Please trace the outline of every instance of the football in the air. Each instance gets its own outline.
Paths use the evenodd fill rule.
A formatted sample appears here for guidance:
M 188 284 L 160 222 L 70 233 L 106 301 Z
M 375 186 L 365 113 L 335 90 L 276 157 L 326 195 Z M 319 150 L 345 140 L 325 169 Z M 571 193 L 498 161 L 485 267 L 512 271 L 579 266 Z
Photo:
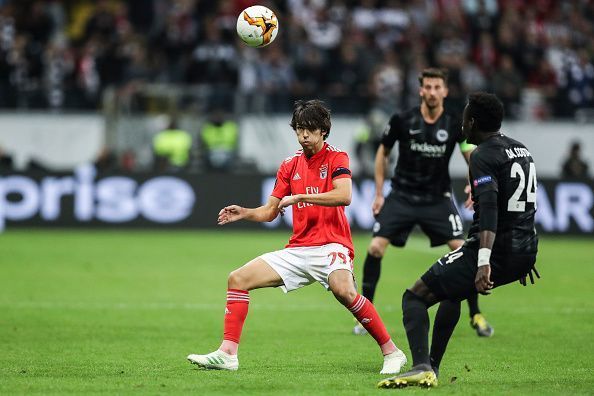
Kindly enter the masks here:
M 279 26 L 277 18 L 273 11 L 266 7 L 257 5 L 246 8 L 240 14 L 237 21 L 237 32 L 242 41 L 251 47 L 263 47 L 273 42 L 277 35 Z

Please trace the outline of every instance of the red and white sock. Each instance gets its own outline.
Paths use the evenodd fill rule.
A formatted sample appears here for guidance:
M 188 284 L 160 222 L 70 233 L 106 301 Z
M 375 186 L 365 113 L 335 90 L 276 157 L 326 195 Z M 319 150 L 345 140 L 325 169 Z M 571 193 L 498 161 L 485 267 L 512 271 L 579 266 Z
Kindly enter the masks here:
M 247 290 L 228 289 L 227 294 L 227 301 L 225 309 L 224 326 L 224 340 L 239 344 L 240 339 L 244 322 L 248 312 L 249 302 L 249 294 Z
M 376 341 L 381 346 L 387 343 L 391 338 L 380 317 L 372 303 L 363 296 L 358 293 L 351 305 L 347 307 L 356 318 Z

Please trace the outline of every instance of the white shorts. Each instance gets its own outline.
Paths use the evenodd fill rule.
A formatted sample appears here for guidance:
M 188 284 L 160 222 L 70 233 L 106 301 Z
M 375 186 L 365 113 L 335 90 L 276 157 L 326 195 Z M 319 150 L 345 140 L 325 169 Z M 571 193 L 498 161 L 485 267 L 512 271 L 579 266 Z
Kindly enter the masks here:
M 343 245 L 336 243 L 326 244 L 326 245 L 310 247 L 295 247 L 262 254 L 261 258 L 273 268 L 283 280 L 284 284 L 281 288 L 285 293 L 308 285 L 316 281 L 329 290 L 328 277 L 333 271 L 344 269 L 353 272 L 353 262 L 349 255 L 349 250 Z

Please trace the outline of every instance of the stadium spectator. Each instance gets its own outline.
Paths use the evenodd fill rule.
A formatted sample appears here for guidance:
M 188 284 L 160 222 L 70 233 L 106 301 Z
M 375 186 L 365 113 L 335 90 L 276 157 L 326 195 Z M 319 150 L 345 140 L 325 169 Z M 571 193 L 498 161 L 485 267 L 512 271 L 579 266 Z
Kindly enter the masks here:
M 233 94 L 237 86 L 239 78 L 237 58 L 238 58 L 236 47 L 232 43 L 225 40 L 221 29 L 215 24 L 214 20 L 207 20 L 204 29 L 205 38 L 199 41 L 191 55 L 191 60 L 186 69 L 186 81 L 192 83 L 209 87 L 210 95 L 210 104 L 215 103 L 233 103 Z
M 330 78 L 328 74 L 331 74 L 327 68 L 322 50 L 309 43 L 306 43 L 300 47 L 295 60 L 295 89 L 293 93 L 295 98 L 302 97 L 311 97 L 317 95 L 321 87 L 327 85 Z
M 404 85 L 403 80 L 403 74 L 399 59 L 394 51 L 389 51 L 384 54 L 383 60 L 376 67 L 371 76 L 371 88 L 372 107 L 384 110 L 386 113 L 390 113 L 397 109 L 401 108 L 402 97 Z
M 573 179 L 588 178 L 588 163 L 582 158 L 581 151 L 581 143 L 576 141 L 571 144 L 569 153 L 567 157 L 563 163 L 562 168 L 561 177 L 568 179 Z
M 569 104 L 569 115 L 567 111 L 562 112 L 561 116 L 571 115 L 573 110 L 584 108 L 590 108 L 594 107 L 594 66 L 589 56 L 588 52 L 584 49 L 580 49 L 574 56 L 567 57 L 563 75 L 561 87 L 564 94 L 560 101 Z
M 450 69 L 450 100 L 463 103 L 465 88 L 480 89 L 491 86 L 501 58 L 507 54 L 521 78 L 517 97 L 536 83 L 549 108 L 540 111 L 542 116 L 570 117 L 579 109 L 594 106 L 593 92 L 594 16 L 589 2 L 557 1 L 460 0 L 432 2 L 426 1 L 368 0 L 357 2 L 341 0 L 313 1 L 294 0 L 290 1 L 275 0 L 267 2 L 281 20 L 281 34 L 272 47 L 250 51 L 234 35 L 234 22 L 240 9 L 255 2 L 247 0 L 204 1 L 188 0 L 103 0 L 95 2 L 33 1 L 6 0 L 0 4 L 0 106 L 7 108 L 98 108 L 105 88 L 114 87 L 123 97 L 141 94 L 142 85 L 129 82 L 154 81 L 167 84 L 196 85 L 203 109 L 222 101 L 237 111 L 287 111 L 286 101 L 305 96 L 331 95 L 333 112 L 366 114 L 370 107 L 368 95 L 356 95 L 363 80 L 369 93 L 376 89 L 374 75 L 389 53 L 398 53 L 398 68 L 404 76 L 417 74 L 421 65 L 436 64 Z M 271 84 L 270 95 L 286 94 L 282 101 L 262 99 L 255 94 L 262 80 Z M 337 82 L 342 74 L 352 75 L 353 69 L 357 71 L 356 89 Z M 553 81 L 549 76 L 544 57 L 556 75 Z M 405 87 L 406 103 L 411 91 Z M 265 75 L 271 68 L 274 76 Z M 530 112 L 518 112 L 530 117 Z M 351 94 L 336 95 L 339 91 Z
M 209 120 L 203 124 L 200 133 L 200 139 L 203 156 L 205 160 L 206 169 L 210 170 L 227 171 L 233 167 L 237 154 L 239 133 L 238 132 L 238 124 L 233 120 L 227 118 L 222 108 L 216 108 L 211 111 Z
M 168 127 L 156 134 L 153 140 L 153 149 L 155 156 L 155 161 L 154 163 L 156 171 L 161 172 L 171 171 L 175 172 L 186 168 L 189 163 L 192 144 L 192 137 L 187 131 L 178 128 L 176 119 L 172 118 L 169 123 Z
M 355 46 L 347 41 L 341 45 L 339 55 L 331 65 L 332 72 L 328 73 L 327 84 L 324 90 L 329 99 L 329 103 L 331 108 L 337 107 L 348 113 L 359 113 L 362 111 L 361 107 L 362 99 L 368 95 L 367 88 L 366 70 L 364 70 L 364 65 L 357 61 L 360 56 Z
M 511 119 L 517 119 L 519 116 L 519 107 L 521 90 L 523 83 L 522 77 L 515 67 L 511 55 L 505 54 L 501 56 L 499 63 L 499 67 L 495 69 L 490 81 L 490 89 L 502 100 L 506 116 Z
M 265 111 L 278 112 L 286 111 L 290 108 L 291 98 L 291 93 L 294 89 L 296 82 L 294 71 L 291 62 L 279 46 L 273 46 L 267 50 L 261 61 L 256 66 L 258 82 L 258 94 L 265 98 Z
M 549 118 L 551 114 L 553 106 L 557 98 L 558 92 L 558 86 L 555 73 L 548 61 L 544 57 L 539 59 L 536 68 L 529 73 L 527 80 L 527 86 L 534 89 L 543 100 L 543 105 L 535 109 L 536 113 L 533 115 L 538 119 L 542 119 Z

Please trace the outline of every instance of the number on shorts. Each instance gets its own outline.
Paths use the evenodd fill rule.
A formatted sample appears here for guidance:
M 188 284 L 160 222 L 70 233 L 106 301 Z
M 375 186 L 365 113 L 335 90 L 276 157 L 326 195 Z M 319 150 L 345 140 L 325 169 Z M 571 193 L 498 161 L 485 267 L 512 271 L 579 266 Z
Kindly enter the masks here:
M 347 257 L 344 253 L 340 252 L 332 252 L 328 254 L 328 257 L 332 256 L 332 262 L 331 260 L 330 266 L 334 264 L 336 260 L 337 257 L 341 259 L 343 263 L 343 264 L 347 264 Z
M 448 218 L 452 226 L 452 231 L 453 229 L 454 234 L 463 232 L 463 225 L 461 219 L 459 215 L 450 214 Z
M 455 250 L 446 254 L 446 255 L 443 257 L 448 259 L 444 262 L 447 264 L 449 264 L 461 257 L 462 257 L 464 253 L 462 251 L 458 251 L 462 248 L 459 248 Z

